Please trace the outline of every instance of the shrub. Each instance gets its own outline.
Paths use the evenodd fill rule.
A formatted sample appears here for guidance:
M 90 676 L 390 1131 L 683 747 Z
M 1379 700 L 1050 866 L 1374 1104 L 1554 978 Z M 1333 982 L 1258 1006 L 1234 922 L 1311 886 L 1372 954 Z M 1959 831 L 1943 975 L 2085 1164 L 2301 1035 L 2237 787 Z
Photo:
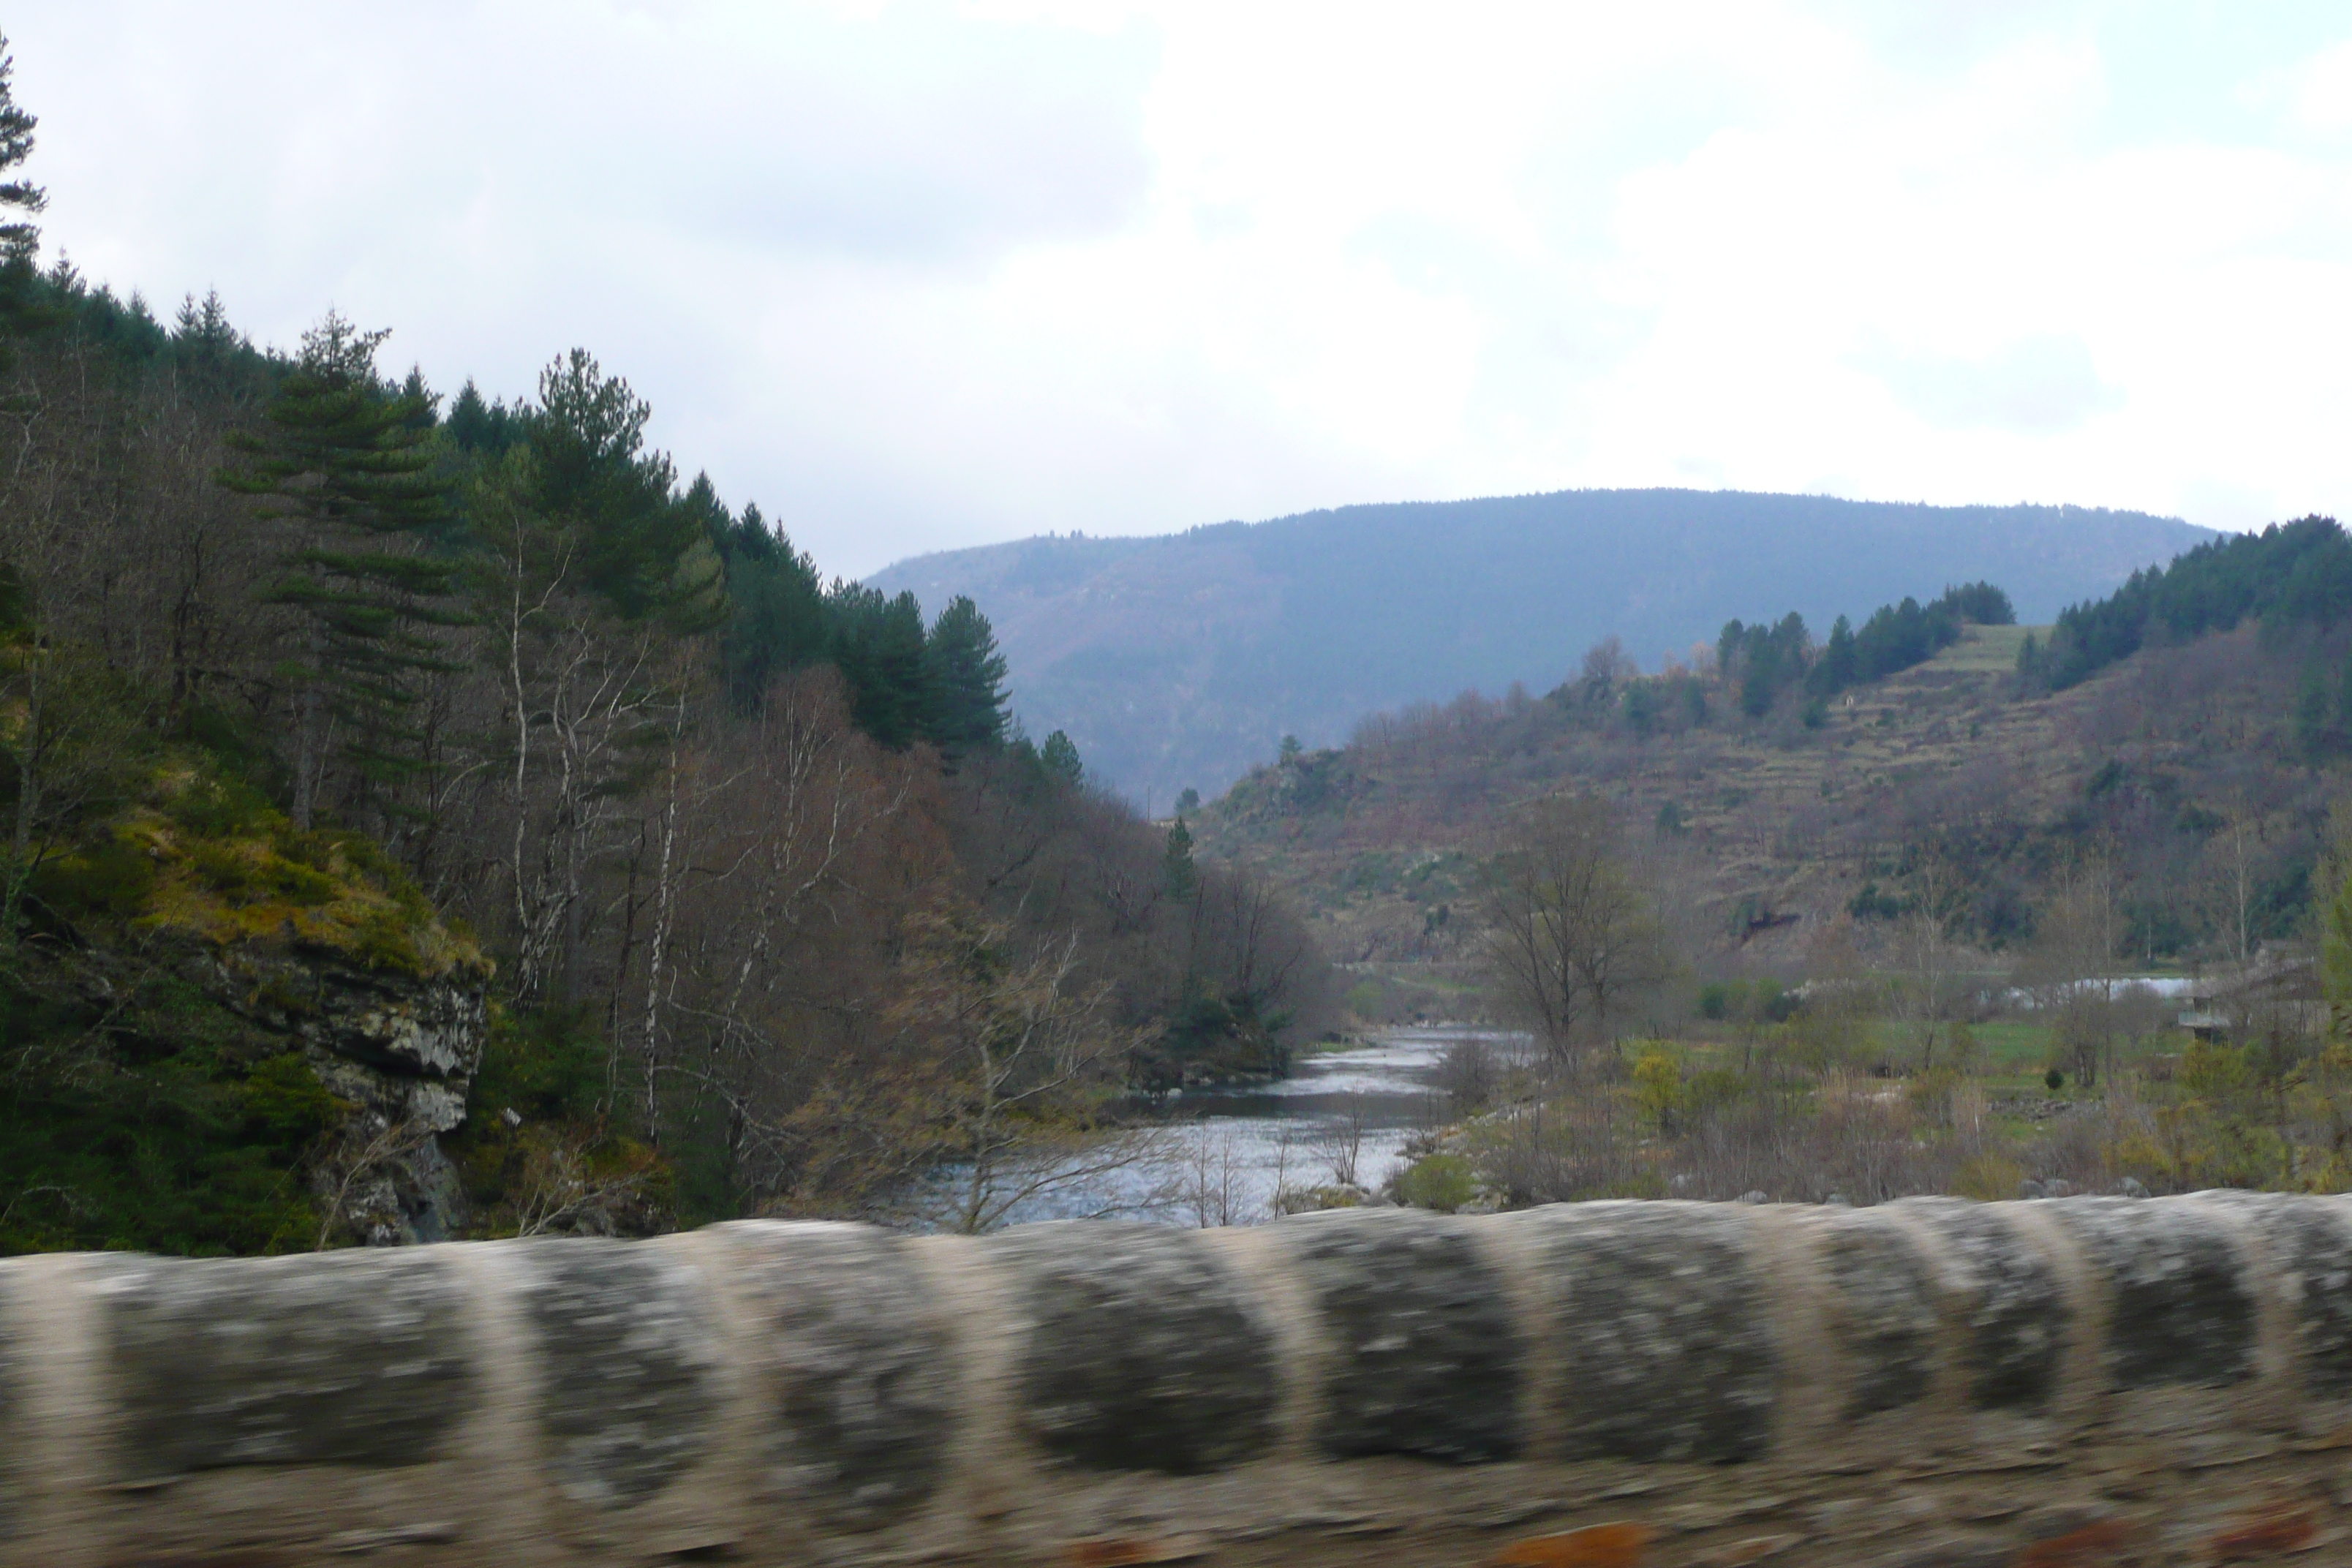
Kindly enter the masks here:
M 1411 1206 L 1451 1214 L 1478 1197 L 1478 1184 L 1470 1162 L 1459 1154 L 1437 1153 L 1423 1158 L 1397 1175 L 1391 1186 L 1397 1200 Z
M 1673 1131 L 1676 1115 L 1682 1102 L 1681 1069 L 1677 1061 L 1654 1043 L 1643 1050 L 1631 1067 L 1633 1099 L 1646 1120 L 1662 1133 Z
M 1998 1154 L 1985 1152 L 1965 1162 L 1955 1171 L 1952 1180 L 1952 1191 L 1956 1195 L 1984 1201 L 1994 1201 L 2015 1197 L 2025 1176 L 2023 1169 L 2013 1161 Z
M 156 873 L 153 858 L 138 845 L 112 836 L 45 864 L 31 880 L 29 890 L 34 900 L 66 920 L 86 915 L 126 917 L 138 911 L 154 884 Z

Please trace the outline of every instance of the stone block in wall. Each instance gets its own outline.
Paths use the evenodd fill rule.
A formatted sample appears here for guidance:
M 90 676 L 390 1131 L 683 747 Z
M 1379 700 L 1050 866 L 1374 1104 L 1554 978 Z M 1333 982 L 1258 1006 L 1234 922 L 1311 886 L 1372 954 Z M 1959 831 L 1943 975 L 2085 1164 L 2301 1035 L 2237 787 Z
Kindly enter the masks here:
M 2014 1205 L 1979 1205 L 1958 1199 L 1906 1199 L 1889 1208 L 1921 1226 L 1936 1244 L 1944 1287 L 1954 1300 L 1962 1336 L 1967 1403 L 1972 1410 L 2036 1416 L 2050 1414 L 2058 1396 L 2064 1352 L 2074 1309 L 2052 1258 L 2003 1212 Z
M 2126 1392 L 2168 1385 L 2221 1388 L 2249 1379 L 2255 1372 L 2256 1303 L 2225 1216 L 2196 1204 L 2117 1198 L 2090 1198 L 2036 1205 L 2071 1237 L 2107 1295 L 2100 1372 L 2108 1392 Z
M 1563 1458 L 1573 1460 L 1737 1463 L 1762 1458 L 1770 1447 L 1780 1369 L 1761 1276 L 1748 1257 L 1753 1210 L 1738 1205 L 1673 1203 L 1611 1202 L 1554 1205 L 1528 1214 L 1528 1253 L 1548 1306 L 1538 1328 L 1559 1368 L 1554 1411 Z
M 19 1361 L 26 1398 L 23 1489 L 43 1563 L 197 1561 L 231 1544 L 259 1561 L 310 1562 L 336 1539 L 481 1540 L 490 1519 L 471 1482 L 482 1421 L 500 1405 L 480 1344 L 470 1282 L 457 1249 L 357 1251 L 255 1259 L 184 1260 L 114 1255 L 31 1258 L 5 1266 L 5 1291 L 43 1339 L 41 1353 Z
M 1019 1341 L 1015 1368 L 1016 1426 L 1052 1463 L 1092 1470 L 1143 1470 L 1184 1475 L 1225 1469 L 1262 1456 L 1273 1443 L 1280 1377 L 1265 1312 L 1202 1233 L 1142 1224 L 1076 1221 L 1019 1227 L 984 1241 L 984 1255 L 1008 1279 Z
M 860 1226 L 756 1221 L 716 1226 L 709 1234 L 723 1244 L 725 1286 L 748 1319 L 755 1355 L 763 1507 L 802 1518 L 817 1531 L 871 1531 L 914 1517 L 933 1500 L 942 1485 L 955 1433 L 962 1373 L 932 1289 L 906 1238 Z
M 554 1486 L 569 1502 L 602 1510 L 630 1510 L 666 1490 L 714 1453 L 721 1394 L 718 1385 L 719 1332 L 701 1273 L 651 1247 L 589 1238 L 541 1240 L 520 1245 L 513 1251 L 525 1319 L 534 1334 L 541 1373 L 536 1423 L 543 1458 Z
M 1931 1264 L 1905 1227 L 1891 1215 L 1866 1209 L 1828 1215 L 1816 1242 L 1823 1273 L 1830 1345 L 1850 1368 L 1841 1416 L 1849 1423 L 1915 1406 L 1932 1394 L 1940 1363 L 1939 1324 Z
M 1469 1221 L 1417 1211 L 1343 1210 L 1295 1217 L 1273 1226 L 1275 1237 L 1306 1284 L 1326 1353 L 1318 1446 L 1333 1458 L 1396 1454 L 1468 1463 L 1514 1458 L 1523 1447 L 1527 1342 L 1501 1273 L 1479 1255 Z
M 271 1259 L 173 1260 L 127 1258 L 110 1261 L 96 1293 L 104 1315 L 102 1340 L 119 1410 L 110 1468 L 121 1483 L 143 1483 L 231 1467 L 349 1466 L 396 1468 L 436 1459 L 469 1413 L 478 1384 L 463 1318 L 463 1288 L 445 1256 L 373 1250 Z
M 2262 1254 L 2255 1269 L 2269 1279 L 2291 1318 L 2293 1339 L 2288 1377 L 2302 1396 L 2306 1426 L 2315 1433 L 2352 1428 L 2352 1199 L 2216 1191 L 2197 1194 L 2197 1203 L 2221 1208 L 2250 1232 Z

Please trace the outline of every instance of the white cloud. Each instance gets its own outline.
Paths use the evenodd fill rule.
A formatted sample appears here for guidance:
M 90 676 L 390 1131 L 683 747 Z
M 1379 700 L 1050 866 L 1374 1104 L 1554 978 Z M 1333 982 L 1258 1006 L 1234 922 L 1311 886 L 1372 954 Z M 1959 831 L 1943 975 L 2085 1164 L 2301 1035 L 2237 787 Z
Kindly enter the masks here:
M 832 569 L 865 573 L 909 552 L 1047 530 L 1139 531 L 1356 500 L 1605 484 L 1705 483 L 1957 501 L 2028 499 L 2145 507 L 2227 524 L 2337 505 L 2352 471 L 2352 46 L 2258 14 L 2064 4 L 1388 6 L 1046 4 L 807 5 L 453 1 L 379 14 L 282 4 L 195 9 L 148 0 L 88 0 L 14 20 L 21 99 L 41 115 L 51 235 L 89 272 L 163 303 L 217 283 L 242 325 L 283 343 L 328 304 L 398 331 L 390 351 L 441 384 L 518 394 L 561 348 L 585 342 L 655 402 L 657 437 L 737 500 L 755 497 Z

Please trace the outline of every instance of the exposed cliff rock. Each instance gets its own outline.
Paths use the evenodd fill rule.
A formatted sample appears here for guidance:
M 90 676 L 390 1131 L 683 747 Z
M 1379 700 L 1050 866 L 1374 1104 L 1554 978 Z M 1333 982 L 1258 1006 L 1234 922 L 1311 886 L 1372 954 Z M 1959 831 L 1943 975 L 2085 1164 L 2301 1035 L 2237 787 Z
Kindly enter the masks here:
M 279 1212 L 230 1243 L 237 1248 L 289 1249 L 339 1235 L 377 1245 L 443 1239 L 463 1222 L 461 1188 L 437 1139 L 460 1125 L 487 1037 L 489 963 L 466 931 L 444 921 L 404 873 L 363 833 L 298 830 L 252 793 L 199 773 L 154 777 L 147 795 L 51 861 L 35 885 L 37 932 L 11 981 L 18 1005 L 50 1008 L 75 1021 L 88 1060 L 81 1073 L 125 1087 L 87 1111 L 79 1153 L 123 1142 L 139 1100 L 163 1096 L 167 1114 L 207 1128 L 191 1159 L 261 1161 L 277 1172 Z M 61 1188 L 68 1205 L 86 1200 L 79 1188 Z M 304 1191 L 317 1212 L 301 1220 Z
M 488 963 L 459 964 L 431 979 L 395 971 L 358 967 L 328 952 L 271 949 L 242 942 L 226 950 L 191 952 L 183 973 L 258 1028 L 296 1039 L 322 1086 L 353 1108 L 338 1152 L 313 1167 L 312 1190 L 360 1237 L 376 1245 L 446 1239 L 464 1219 L 461 1187 L 436 1139 L 463 1123 L 470 1079 L 480 1063 L 486 1031 Z

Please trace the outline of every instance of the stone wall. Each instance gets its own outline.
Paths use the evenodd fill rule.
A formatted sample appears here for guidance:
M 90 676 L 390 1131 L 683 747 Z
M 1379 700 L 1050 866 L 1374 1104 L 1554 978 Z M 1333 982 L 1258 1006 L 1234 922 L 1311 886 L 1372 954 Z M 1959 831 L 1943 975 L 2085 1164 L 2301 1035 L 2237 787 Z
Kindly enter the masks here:
M 614 1563 L 654 1561 L 1319 1563 L 1938 1565 L 2352 1562 L 2352 1200 L 2216 1194 L 2167 1200 L 1912 1201 L 1874 1209 L 1598 1203 L 1464 1220 L 1410 1211 L 1345 1211 L 1214 1233 L 1090 1223 L 1033 1226 L 983 1240 L 901 1237 L 853 1226 L 753 1222 L 638 1243 L 551 1239 L 211 1262 L 60 1255 L 0 1264 L 0 1559 L 28 1563 Z

